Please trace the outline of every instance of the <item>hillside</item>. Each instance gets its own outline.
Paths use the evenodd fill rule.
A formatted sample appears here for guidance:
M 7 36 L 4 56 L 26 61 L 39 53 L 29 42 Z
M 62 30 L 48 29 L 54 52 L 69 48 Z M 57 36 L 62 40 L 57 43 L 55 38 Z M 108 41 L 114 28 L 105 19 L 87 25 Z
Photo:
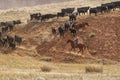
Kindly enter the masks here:
M 37 22 L 29 22 L 29 23 L 25 25 L 20 25 L 15 27 L 14 32 L 10 33 L 12 35 L 17 34 L 21 36 L 24 40 L 21 46 L 18 46 L 17 50 L 16 50 L 13 52 L 10 53 L 15 54 L 17 54 L 22 56 L 26 55 L 30 55 L 36 57 L 36 59 L 40 58 L 49 57 L 53 60 L 51 61 L 60 62 L 75 62 L 79 63 L 81 62 L 83 63 L 87 61 L 91 60 L 95 61 L 99 59 L 105 59 L 117 61 L 120 61 L 120 57 L 118 56 L 120 51 L 120 27 L 119 29 L 120 23 L 120 18 L 119 16 L 120 12 L 118 11 L 115 12 L 112 12 L 108 14 L 106 14 L 95 16 L 86 16 L 78 17 L 77 21 L 80 22 L 88 22 L 89 26 L 85 27 L 87 28 L 80 29 L 77 33 L 79 35 L 79 39 L 81 43 L 83 43 L 87 45 L 87 48 L 82 56 L 81 53 L 77 53 L 77 51 L 70 51 L 70 47 L 71 47 L 68 43 L 67 45 L 67 40 L 71 39 L 72 41 L 74 37 L 68 32 L 65 34 L 65 38 L 59 38 L 59 36 L 58 34 L 55 38 L 51 33 L 51 27 L 55 26 L 56 28 L 57 29 L 59 25 L 60 24 L 65 22 L 68 18 L 68 17 L 63 18 L 56 20 L 58 21 L 50 20 L 47 22 L 41 22 L 43 23 Z M 1 52 L 9 53 L 11 52 L 10 51 L 3 48 L 2 49 L 3 51 Z

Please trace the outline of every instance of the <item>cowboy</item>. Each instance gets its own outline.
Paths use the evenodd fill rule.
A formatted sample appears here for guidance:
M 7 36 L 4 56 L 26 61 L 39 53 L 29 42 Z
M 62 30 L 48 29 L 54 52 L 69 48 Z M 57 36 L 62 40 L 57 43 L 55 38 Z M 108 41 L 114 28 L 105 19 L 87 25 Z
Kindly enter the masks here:
M 78 44 L 79 37 L 76 37 L 74 40 L 74 46 L 75 48 Z

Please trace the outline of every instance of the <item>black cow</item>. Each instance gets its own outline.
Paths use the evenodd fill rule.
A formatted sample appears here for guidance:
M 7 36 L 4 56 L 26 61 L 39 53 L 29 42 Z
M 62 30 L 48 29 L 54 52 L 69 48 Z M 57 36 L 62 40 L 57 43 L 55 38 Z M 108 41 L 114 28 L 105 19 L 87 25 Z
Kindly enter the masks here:
M 9 42 L 9 47 L 13 49 L 11 50 L 15 50 L 16 48 L 16 44 L 12 42 Z
M 15 34 L 14 40 L 15 38 L 15 42 L 16 42 L 20 45 L 22 42 L 22 38 L 16 35 Z
M 69 18 L 70 21 L 75 21 L 78 14 L 79 13 L 74 13 L 70 15 Z
M 20 21 L 22 20 L 14 20 L 13 23 L 15 25 L 23 23 Z
M 11 22 L 10 21 L 7 25 L 10 31 L 13 31 L 15 25 Z
M 2 26 L 6 26 L 8 24 L 5 22 L 0 22 L 1 27 Z
M 41 15 L 41 22 L 44 21 L 45 21 L 49 19 L 54 18 L 58 15 L 54 14 L 43 14 L 45 15 Z
M 58 12 L 57 14 L 57 18 L 62 17 L 66 16 L 65 15 L 65 13 L 63 12 Z
M 75 9 L 73 8 L 64 8 L 66 9 L 61 9 L 61 12 L 66 14 L 70 14 L 69 15 L 73 13 Z
M 120 1 L 115 1 L 117 2 L 112 2 L 115 6 L 115 8 L 119 8 L 120 10 Z
M 103 13 L 107 12 L 108 8 L 105 6 L 101 6 L 101 13 Z
M 97 16 L 98 9 L 96 7 L 94 8 L 90 8 L 90 12 L 89 12 L 91 16 L 92 13 L 96 15 Z
M 41 13 L 33 13 L 35 14 L 30 14 L 30 20 L 36 19 L 34 20 L 39 20 L 41 16 Z
M 64 30 L 62 26 L 62 25 L 58 28 L 59 34 L 60 32 L 60 37 L 63 37 L 64 35 Z
M 81 13 L 85 15 L 85 13 L 87 13 L 90 8 L 91 7 L 80 7 L 82 8 L 77 8 L 77 11 L 80 16 Z
M 46 20 L 46 18 L 47 20 L 46 15 L 41 15 L 41 22 Z
M 14 38 L 10 36 L 7 35 L 7 42 L 9 43 L 13 43 L 14 42 Z
M 5 44 L 7 44 L 7 39 L 3 38 L 4 39 L 0 39 L 0 42 L 4 48 Z
M 71 25 L 71 22 L 70 21 L 66 21 L 64 25 L 65 29 L 66 32 L 70 27 Z
M 74 36 L 76 35 L 76 30 L 73 28 L 71 28 L 69 29 L 71 34 Z
M 111 3 L 104 3 L 106 4 L 101 4 L 101 6 L 107 7 L 108 11 L 109 13 L 110 11 L 115 9 L 115 4 Z
M 8 26 L 3 26 L 1 29 L 2 33 L 4 33 L 8 31 Z

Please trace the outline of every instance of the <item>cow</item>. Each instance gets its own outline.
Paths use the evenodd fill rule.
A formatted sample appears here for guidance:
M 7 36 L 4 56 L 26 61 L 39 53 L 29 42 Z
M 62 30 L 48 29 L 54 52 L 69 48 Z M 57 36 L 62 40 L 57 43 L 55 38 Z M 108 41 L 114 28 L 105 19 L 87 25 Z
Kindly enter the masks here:
M 1 29 L 2 33 L 4 33 L 8 31 L 8 26 L 3 26 Z
M 14 27 L 15 26 L 13 22 L 8 22 L 8 24 L 7 25 L 10 31 L 13 31 Z
M 78 14 L 79 13 L 74 13 L 70 15 L 69 16 L 69 21 L 73 21 L 71 22 L 75 21 Z
M 15 25 L 23 23 L 20 21 L 22 20 L 13 20 L 13 24 Z
M 65 15 L 65 13 L 63 12 L 58 12 L 57 14 L 57 18 L 62 17 L 66 16 Z
M 61 9 L 61 11 L 62 13 L 69 14 L 69 15 L 73 13 L 75 9 L 76 8 L 64 8 L 66 9 Z
M 69 29 L 71 34 L 74 36 L 76 35 L 76 30 L 73 28 L 71 28 Z
M 7 42 L 10 43 L 10 42 L 13 43 L 14 42 L 14 38 L 10 36 L 7 35 Z
M 34 20 L 39 20 L 41 16 L 41 13 L 33 13 L 35 14 L 30 14 L 30 20 L 36 19 Z
M 78 14 L 80 15 L 81 13 L 85 15 L 85 13 L 87 13 L 90 8 L 89 5 L 88 7 L 84 7 L 78 8 L 77 9 Z
M 65 29 L 66 32 L 70 27 L 71 25 L 71 22 L 70 21 L 66 21 L 64 25 Z
M 120 10 L 120 1 L 115 1 L 117 2 L 112 2 L 115 6 L 115 8 L 119 8 Z
M 3 38 L 4 39 L 0 39 L 0 42 L 4 48 L 5 44 L 7 44 L 7 39 Z
M 106 11 L 109 12 L 112 10 L 115 10 L 115 4 L 111 3 L 104 3 L 106 4 L 101 4 L 101 6 L 107 7 L 108 10 Z
M 11 50 L 15 50 L 16 48 L 16 44 L 12 42 L 9 42 L 9 47 L 13 49 Z
M 60 36 L 60 37 L 64 37 L 64 29 L 62 23 L 58 29 Z
M 90 8 L 90 12 L 89 12 L 91 16 L 92 13 L 95 14 L 96 17 L 97 15 L 98 10 L 95 6 L 94 8 Z
M 16 35 L 15 35 L 14 39 L 16 40 L 14 41 L 20 45 L 22 42 L 22 38 Z

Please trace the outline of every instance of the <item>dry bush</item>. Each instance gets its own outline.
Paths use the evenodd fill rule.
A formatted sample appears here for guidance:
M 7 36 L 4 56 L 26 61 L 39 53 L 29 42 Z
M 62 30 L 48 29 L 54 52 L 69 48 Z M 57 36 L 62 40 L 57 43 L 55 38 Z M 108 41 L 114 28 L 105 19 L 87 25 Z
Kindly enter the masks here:
M 103 71 L 103 67 L 102 66 L 94 65 L 89 65 L 85 67 L 86 74 L 87 73 L 96 72 L 98 73 L 102 73 Z
M 44 72 L 49 72 L 53 69 L 52 68 L 46 65 L 45 65 L 41 67 L 41 71 Z

